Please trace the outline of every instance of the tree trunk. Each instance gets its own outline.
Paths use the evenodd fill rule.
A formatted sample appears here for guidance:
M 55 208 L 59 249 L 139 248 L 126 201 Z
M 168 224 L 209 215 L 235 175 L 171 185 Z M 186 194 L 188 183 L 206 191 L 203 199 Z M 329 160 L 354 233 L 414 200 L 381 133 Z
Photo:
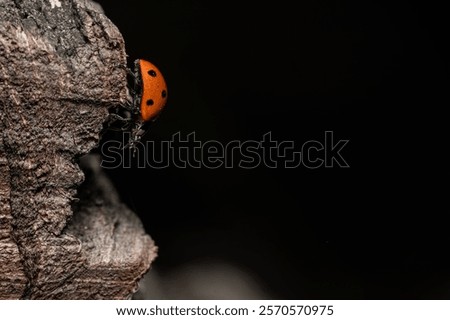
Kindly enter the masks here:
M 98 5 L 90 1 L 76 0 L 0 0 L 0 299 L 117 299 L 130 298 L 137 287 L 137 282 L 149 268 L 156 255 L 156 248 L 136 216 L 120 202 L 113 188 L 100 169 L 98 160 L 92 157 L 82 160 L 88 177 L 83 184 L 84 174 L 76 162 L 98 144 L 100 132 L 110 107 L 125 101 L 128 93 L 126 86 L 126 57 L 123 38 Z

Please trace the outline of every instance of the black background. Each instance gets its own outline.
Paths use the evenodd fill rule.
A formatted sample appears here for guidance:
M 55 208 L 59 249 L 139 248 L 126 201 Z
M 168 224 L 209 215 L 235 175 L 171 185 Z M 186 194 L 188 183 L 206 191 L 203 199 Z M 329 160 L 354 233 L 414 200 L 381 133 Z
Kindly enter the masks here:
M 448 37 L 445 10 L 433 3 L 361 1 L 321 1 L 285 2 L 229 1 L 225 2 L 167 0 L 163 1 L 99 1 L 109 18 L 117 25 L 125 40 L 130 65 L 134 59 L 143 58 L 154 62 L 164 74 L 169 86 L 168 106 L 145 138 L 154 141 L 169 140 L 172 134 L 194 132 L 201 141 L 259 140 L 269 130 L 275 140 L 293 140 L 298 147 L 308 140 L 323 140 L 324 131 L 333 131 L 336 138 L 350 140 L 343 153 L 351 168 L 323 168 L 312 170 L 302 167 L 294 170 L 260 168 L 252 170 L 234 169 L 117 169 L 108 171 L 126 202 L 137 212 L 160 249 L 155 265 L 163 272 L 202 257 L 215 257 L 232 261 L 255 274 L 275 297 L 291 299 L 407 299 L 449 298 L 448 234 L 445 222 L 449 205 L 442 206 L 448 183 L 441 165 L 445 160 L 445 118 L 442 113 L 448 106 L 448 52 L 445 47 Z

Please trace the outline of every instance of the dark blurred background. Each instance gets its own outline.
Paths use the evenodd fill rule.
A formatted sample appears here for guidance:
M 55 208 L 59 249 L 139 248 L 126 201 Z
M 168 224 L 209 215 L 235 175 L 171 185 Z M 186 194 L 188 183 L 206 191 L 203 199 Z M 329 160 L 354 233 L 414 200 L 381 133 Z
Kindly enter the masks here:
M 249 273 L 271 297 L 289 299 L 409 299 L 450 298 L 450 266 L 447 261 L 449 234 L 445 219 L 449 212 L 448 204 L 442 205 L 448 196 L 443 166 L 446 148 L 444 111 L 448 108 L 448 21 L 444 8 L 431 2 L 393 1 L 316 1 L 288 2 L 176 0 L 152 1 L 129 1 L 124 2 L 98 1 L 124 37 L 130 64 L 134 59 L 143 58 L 156 64 L 164 74 L 169 88 L 168 106 L 143 140 L 168 141 L 175 132 L 185 135 L 193 131 L 201 141 L 261 140 L 263 134 L 270 131 L 275 140 L 292 140 L 299 147 L 308 140 L 323 141 L 324 131 L 333 131 L 336 139 L 351 140 L 342 153 L 351 168 L 287 169 L 179 169 L 172 167 L 163 170 L 130 168 L 107 170 L 125 201 L 136 211 L 159 247 L 159 256 L 153 266 L 161 275 L 169 274 L 179 266 L 206 258 L 226 261 Z

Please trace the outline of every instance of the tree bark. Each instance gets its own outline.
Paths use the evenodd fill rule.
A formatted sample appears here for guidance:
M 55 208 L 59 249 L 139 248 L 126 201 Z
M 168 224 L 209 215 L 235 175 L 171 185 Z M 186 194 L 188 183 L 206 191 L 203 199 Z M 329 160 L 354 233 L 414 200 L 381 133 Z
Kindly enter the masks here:
M 91 157 L 82 161 L 88 175 L 83 185 L 84 175 L 78 164 L 78 159 L 98 144 L 100 132 L 110 107 L 125 102 L 128 94 L 126 86 L 126 58 L 123 37 L 95 2 L 79 0 L 60 1 L 56 0 L 0 0 L 0 299 L 117 299 L 130 298 L 137 288 L 137 282 L 149 268 L 156 255 L 156 248 L 136 216 L 121 203 L 111 184 L 100 170 L 99 162 Z

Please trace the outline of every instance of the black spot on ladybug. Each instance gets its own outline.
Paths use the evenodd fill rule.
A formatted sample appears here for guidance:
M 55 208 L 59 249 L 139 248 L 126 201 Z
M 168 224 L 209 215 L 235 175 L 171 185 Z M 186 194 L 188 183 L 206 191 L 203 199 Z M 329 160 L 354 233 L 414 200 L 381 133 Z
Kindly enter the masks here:
M 146 101 L 146 103 L 149 107 L 150 106 L 154 104 L 154 101 L 151 99 L 150 99 Z
M 163 90 L 162 93 L 162 98 L 166 98 L 167 94 L 166 90 Z
M 156 73 L 154 70 L 149 70 L 148 73 L 150 76 L 155 77 L 156 77 L 157 74 Z

